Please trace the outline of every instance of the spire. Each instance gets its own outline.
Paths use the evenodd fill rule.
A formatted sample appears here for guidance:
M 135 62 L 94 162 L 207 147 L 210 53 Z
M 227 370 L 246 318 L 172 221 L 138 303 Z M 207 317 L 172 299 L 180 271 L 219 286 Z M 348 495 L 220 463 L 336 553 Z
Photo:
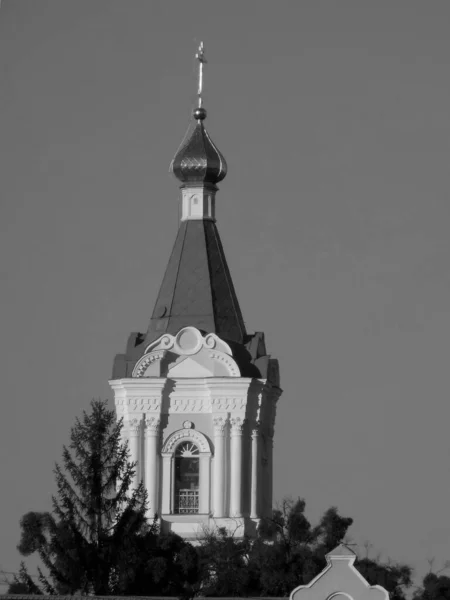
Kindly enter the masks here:
M 203 67 L 206 61 L 202 42 L 196 55 L 199 64 L 198 87 L 198 104 L 193 113 L 195 124 L 190 127 L 171 164 L 171 170 L 181 183 L 182 207 L 181 223 L 152 315 L 146 338 L 147 344 L 164 333 L 176 334 L 181 328 L 190 325 L 206 332 L 212 332 L 227 340 L 243 343 L 246 337 L 245 327 L 218 231 L 215 222 L 215 204 L 216 184 L 225 177 L 227 170 L 225 159 L 212 141 L 204 126 L 206 111 L 203 107 Z
M 207 62 L 204 55 L 204 46 L 202 41 L 195 57 L 198 61 L 198 107 L 192 112 L 196 123 L 193 128 L 191 125 L 172 162 L 170 168 L 176 178 L 180 180 L 184 186 L 193 186 L 205 184 L 215 185 L 227 175 L 227 167 L 225 159 L 211 139 L 202 122 L 206 119 L 207 113 L 203 106 L 203 66 Z
M 207 62 L 204 56 L 204 45 L 201 41 L 197 54 L 195 56 L 199 63 L 199 67 L 198 90 L 198 108 L 202 108 L 202 102 L 203 80 L 203 64 L 207 63 Z

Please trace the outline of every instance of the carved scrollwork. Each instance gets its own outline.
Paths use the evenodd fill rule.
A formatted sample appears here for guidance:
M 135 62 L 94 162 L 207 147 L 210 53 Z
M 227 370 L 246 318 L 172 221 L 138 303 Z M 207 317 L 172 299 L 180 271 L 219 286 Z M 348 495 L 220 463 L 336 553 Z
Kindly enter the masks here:
M 165 335 L 161 338 L 160 342 L 161 346 L 162 346 L 166 349 L 168 349 L 172 348 L 174 344 L 174 340 L 173 336 L 169 335 Z
M 260 429 L 261 425 L 259 421 L 260 420 L 257 420 L 253 422 L 251 432 L 251 437 L 254 438 L 259 437 L 260 433 Z
M 129 420 L 129 429 L 130 435 L 138 436 L 140 434 L 141 430 L 141 419 L 137 418 L 133 418 Z
M 146 432 L 147 435 L 154 435 L 159 433 L 160 423 L 161 423 L 160 418 L 155 416 L 150 416 L 152 417 L 147 416 L 145 420 Z
M 245 423 L 245 419 L 240 417 L 233 416 L 230 420 L 231 427 L 231 431 L 232 435 L 242 435 L 244 429 Z
M 167 333 L 147 346 L 145 350 L 145 354 L 158 350 L 166 350 L 170 349 L 174 352 L 182 355 L 196 353 L 203 347 L 211 350 L 216 349 L 222 351 L 231 356 L 232 352 L 228 344 L 215 334 L 210 333 L 203 337 L 201 332 L 194 327 L 190 326 L 181 329 L 175 336 Z M 185 332 L 190 332 L 192 340 L 195 336 L 197 339 L 197 343 L 191 346 L 191 350 L 187 349 L 184 345 L 179 343 L 180 339 Z
M 216 346 L 216 336 L 213 334 L 208 334 L 204 339 L 204 346 L 209 349 L 214 349 Z
M 223 416 L 216 416 L 211 420 L 213 421 L 214 431 L 215 435 L 223 435 L 228 421 L 227 417 Z

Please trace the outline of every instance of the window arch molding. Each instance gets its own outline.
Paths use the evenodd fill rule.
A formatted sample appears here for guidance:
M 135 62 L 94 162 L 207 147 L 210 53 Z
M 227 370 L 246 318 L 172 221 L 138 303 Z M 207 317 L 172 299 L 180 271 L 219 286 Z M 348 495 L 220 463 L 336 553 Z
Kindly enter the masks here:
M 174 455 L 177 447 L 184 442 L 189 441 L 197 445 L 201 454 L 207 453 L 212 455 L 212 451 L 210 443 L 204 434 L 194 429 L 181 429 L 171 433 L 164 443 L 161 452 L 162 456 L 167 455 Z
M 213 453 L 211 445 L 207 437 L 202 433 L 196 430 L 184 428 L 176 431 L 169 435 L 163 444 L 161 451 L 162 463 L 162 514 L 170 515 L 176 513 L 175 500 L 175 465 L 177 449 L 186 442 L 190 442 L 198 448 L 199 452 L 198 456 L 199 460 L 199 506 L 198 510 L 199 514 L 210 514 L 211 486 L 211 461 Z

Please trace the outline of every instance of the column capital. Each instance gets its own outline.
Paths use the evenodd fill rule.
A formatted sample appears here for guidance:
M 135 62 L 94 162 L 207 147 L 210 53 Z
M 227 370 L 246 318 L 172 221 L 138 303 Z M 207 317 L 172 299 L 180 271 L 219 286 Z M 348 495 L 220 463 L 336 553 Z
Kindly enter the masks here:
M 139 436 L 139 435 L 141 431 L 141 422 L 142 422 L 140 418 L 134 417 L 129 420 L 129 431 L 130 435 L 135 436 Z
M 242 435 L 244 427 L 246 420 L 245 418 L 238 416 L 234 416 L 230 418 L 231 428 L 231 435 L 236 436 Z
M 251 437 L 254 438 L 259 437 L 261 430 L 261 424 L 259 420 L 255 420 L 257 421 L 253 421 L 251 428 Z
M 212 420 L 213 421 L 214 431 L 215 436 L 223 436 L 225 431 L 226 426 L 228 421 L 228 417 L 224 415 L 225 416 L 214 416 Z
M 155 436 L 159 434 L 159 432 L 161 420 L 159 416 L 151 416 L 147 415 L 145 419 L 145 432 L 147 436 Z

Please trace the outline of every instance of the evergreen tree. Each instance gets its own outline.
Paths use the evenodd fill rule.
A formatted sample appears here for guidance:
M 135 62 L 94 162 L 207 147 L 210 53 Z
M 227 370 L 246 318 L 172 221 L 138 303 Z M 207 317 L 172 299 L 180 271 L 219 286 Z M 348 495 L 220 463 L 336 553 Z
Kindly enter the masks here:
M 54 470 L 58 492 L 53 498 L 53 514 L 29 512 L 21 520 L 21 540 L 17 549 L 24 557 L 37 552 L 49 573 L 47 578 L 40 572 L 40 580 L 45 593 L 93 593 L 97 595 L 121 592 L 127 587 L 140 559 L 133 550 L 139 538 L 158 535 L 156 521 L 149 525 L 146 519 L 146 494 L 142 483 L 131 491 L 136 464 L 130 463 L 127 444 L 123 445 L 120 440 L 122 422 L 116 422 L 115 411 L 107 410 L 106 402 L 92 401 L 90 414 L 84 412 L 81 420 L 77 419 L 71 431 L 69 448 L 63 447 L 63 469 L 57 464 Z M 24 572 L 22 582 L 27 578 Z

